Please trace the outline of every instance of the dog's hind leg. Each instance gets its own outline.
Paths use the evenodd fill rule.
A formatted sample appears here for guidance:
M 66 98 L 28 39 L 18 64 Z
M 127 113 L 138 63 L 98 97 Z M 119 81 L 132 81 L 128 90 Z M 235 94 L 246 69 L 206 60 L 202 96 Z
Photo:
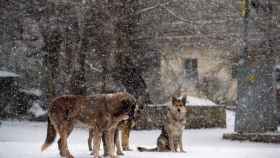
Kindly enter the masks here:
M 94 131 L 93 140 L 94 144 L 93 142 L 94 145 L 93 148 L 92 155 L 94 155 L 94 158 L 100 158 L 100 154 L 99 154 L 101 139 L 102 135 L 102 131 L 101 131 L 96 128 L 97 129 L 92 130 Z
M 90 151 L 94 150 L 92 148 L 92 144 L 94 133 L 93 129 L 91 127 L 89 130 L 88 144 L 89 151 Z
M 60 126 L 60 128 L 58 130 L 59 136 L 60 134 L 60 139 L 58 141 L 58 146 L 60 151 L 60 155 L 63 157 L 70 158 L 74 158 L 70 153 L 70 152 L 68 148 L 67 139 L 71 132 L 72 132 L 73 128 L 73 124 L 69 124 L 69 125 Z M 65 128 L 62 128 L 63 127 Z

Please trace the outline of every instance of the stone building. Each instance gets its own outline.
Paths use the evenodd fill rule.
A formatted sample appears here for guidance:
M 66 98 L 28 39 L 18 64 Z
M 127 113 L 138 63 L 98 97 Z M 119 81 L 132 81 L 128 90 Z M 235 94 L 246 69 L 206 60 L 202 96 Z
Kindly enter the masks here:
M 155 38 L 154 46 L 158 48 L 161 56 L 160 68 L 160 85 L 162 89 L 161 97 L 157 97 L 159 102 L 166 102 L 170 96 L 175 94 L 179 91 L 195 96 L 206 97 L 221 104 L 233 101 L 236 97 L 236 81 L 232 76 L 232 66 L 233 60 L 239 52 L 241 41 L 240 29 L 241 23 L 241 19 L 239 7 L 239 1 L 225 0 L 226 1 L 210 0 L 197 1 L 193 0 L 183 1 L 158 1 L 147 1 L 147 6 L 154 6 L 154 8 L 146 12 L 147 18 L 144 15 L 143 21 L 151 22 L 152 29 L 147 34 L 153 34 Z

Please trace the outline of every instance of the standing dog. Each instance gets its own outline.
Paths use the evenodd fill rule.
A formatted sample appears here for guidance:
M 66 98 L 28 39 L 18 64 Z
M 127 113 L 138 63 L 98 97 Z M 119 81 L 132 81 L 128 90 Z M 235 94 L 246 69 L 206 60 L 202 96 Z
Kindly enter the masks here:
M 100 144 L 102 133 L 107 132 L 105 139 L 108 144 L 106 149 L 109 157 L 115 157 L 114 141 L 114 137 L 115 131 L 118 125 L 121 121 L 129 119 L 134 118 L 136 113 L 137 109 L 136 99 L 128 93 L 118 92 L 120 93 L 106 94 L 101 94 L 90 96 L 63 96 L 55 98 L 49 106 L 48 117 L 48 121 L 47 136 L 44 144 L 41 149 L 42 151 L 46 149 L 55 139 L 57 132 L 61 138 L 58 141 L 58 145 L 61 156 L 68 158 L 73 158 L 68 149 L 67 139 L 73 129 L 75 123 L 79 121 L 84 124 L 93 129 L 94 133 L 94 157 L 98 158 L 100 157 L 99 152 Z
M 186 101 L 186 96 L 185 96 L 180 99 L 178 98 L 172 97 L 172 103 L 168 108 L 166 124 L 165 123 L 163 127 L 160 135 L 157 140 L 157 147 L 155 148 L 149 149 L 142 147 L 138 147 L 139 152 L 145 151 L 149 151 L 168 152 L 166 151 L 177 152 L 179 147 L 180 151 L 180 152 L 184 152 L 182 140 L 183 129 L 185 128 L 186 118 L 186 105 L 185 107 Z

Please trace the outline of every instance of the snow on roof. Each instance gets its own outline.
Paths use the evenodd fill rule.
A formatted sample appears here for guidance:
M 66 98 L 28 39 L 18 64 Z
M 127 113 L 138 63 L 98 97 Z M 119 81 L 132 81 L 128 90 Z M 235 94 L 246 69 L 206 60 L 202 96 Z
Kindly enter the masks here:
M 35 104 L 34 102 L 32 106 L 29 110 L 29 112 L 30 112 L 36 116 L 34 117 L 37 117 L 45 114 L 46 112 L 47 111 L 43 110 L 39 104 L 40 103 L 35 102 Z
M 276 64 L 274 68 L 276 69 L 280 69 L 280 64 Z
M 194 97 L 192 96 L 188 96 L 187 99 L 187 104 L 189 105 L 204 106 L 216 106 L 216 104 L 210 100 L 208 99 Z
M 219 106 L 213 102 L 212 101 L 208 99 L 200 98 L 192 96 L 187 96 L 187 101 L 186 105 L 189 106 Z M 150 106 L 166 106 L 171 104 L 171 101 L 168 102 L 163 104 L 157 105 L 147 105 Z M 178 97 L 181 98 L 183 97 Z
M 28 94 L 34 95 L 37 96 L 41 96 L 42 95 L 42 91 L 39 89 L 35 89 L 33 88 L 28 90 L 26 89 L 20 89 L 20 91 L 25 93 Z
M 19 77 L 19 75 L 15 73 L 6 71 L 0 71 L 0 77 Z

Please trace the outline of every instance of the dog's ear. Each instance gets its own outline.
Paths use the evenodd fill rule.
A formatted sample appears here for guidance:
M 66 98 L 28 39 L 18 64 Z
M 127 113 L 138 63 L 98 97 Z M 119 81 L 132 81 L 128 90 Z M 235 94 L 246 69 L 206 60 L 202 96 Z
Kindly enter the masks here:
M 182 101 L 185 107 L 186 104 L 187 98 L 187 97 L 185 94 L 182 99 Z
M 128 99 L 126 98 L 121 100 L 122 107 L 121 108 L 121 112 L 122 114 L 127 113 L 127 115 L 130 111 L 130 104 Z
M 174 105 L 174 104 L 177 100 L 177 98 L 173 96 L 172 97 L 172 105 Z
M 121 100 L 122 106 L 122 111 L 123 113 L 127 113 L 131 119 L 132 117 L 133 119 L 134 115 L 136 106 L 136 104 L 135 104 L 133 99 L 129 97 L 126 97 Z
M 143 104 L 145 100 L 143 96 L 138 96 L 140 97 L 136 97 L 138 98 L 136 99 L 138 104 Z

